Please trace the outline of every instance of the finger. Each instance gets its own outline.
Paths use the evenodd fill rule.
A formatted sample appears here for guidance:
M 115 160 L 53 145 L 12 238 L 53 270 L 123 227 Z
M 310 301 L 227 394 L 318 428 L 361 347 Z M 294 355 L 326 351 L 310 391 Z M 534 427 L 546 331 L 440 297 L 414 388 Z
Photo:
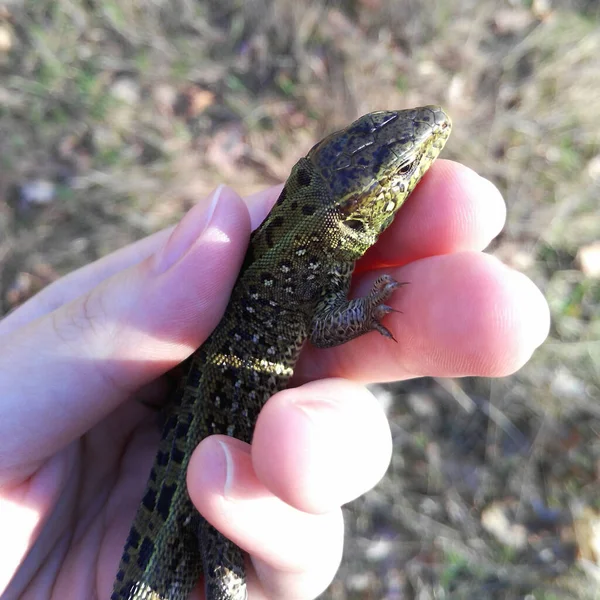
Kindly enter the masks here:
M 376 244 L 359 263 L 357 272 L 388 265 L 400 266 L 425 257 L 469 250 L 484 250 L 505 225 L 506 207 L 500 192 L 494 185 L 464 165 L 449 160 L 438 160 L 427 173 L 400 211 L 396 219 Z
M 385 323 L 399 343 L 391 341 L 376 333 L 370 333 L 339 347 L 321 350 L 308 346 L 302 355 L 297 370 L 297 381 L 334 376 L 345 377 L 359 381 L 387 381 L 427 375 L 445 377 L 469 376 L 505 376 L 519 369 L 547 336 L 549 328 L 549 309 L 541 292 L 527 277 L 507 267 L 492 256 L 475 252 L 464 252 L 450 255 L 426 258 L 401 268 L 385 270 L 397 280 L 410 283 L 395 291 L 388 303 L 402 314 L 393 313 L 385 318 Z M 381 273 L 373 272 L 359 278 L 356 292 L 359 296 L 368 293 L 373 281 Z
M 175 227 L 170 227 L 153 234 L 116 251 L 90 264 L 84 266 L 62 277 L 45 288 L 3 319 L 0 323 L 0 334 L 5 335 L 30 322 L 53 311 L 80 296 L 91 291 L 95 287 L 110 277 L 130 267 L 139 263 L 150 256 L 166 243 Z
M 289 598 L 290 580 L 300 591 L 298 598 L 312 598 L 328 585 L 339 565 L 343 530 L 338 506 L 369 490 L 385 473 L 391 454 L 391 438 L 385 415 L 374 397 L 362 387 L 343 380 L 327 380 L 280 392 L 270 399 L 261 413 L 254 435 L 251 452 L 248 445 L 224 436 L 213 436 L 203 441 L 193 455 L 188 472 L 188 488 L 192 499 L 203 515 L 229 538 L 250 553 L 268 598 Z
M 231 190 L 220 187 L 205 204 L 194 207 L 176 228 L 163 247 L 144 261 L 110 278 L 90 292 L 5 338 L 0 349 L 0 392 L 5 408 L 5 417 L 0 423 L 0 453 L 4 469 L 19 463 L 25 453 L 30 459 L 44 458 L 76 437 L 110 412 L 133 391 L 152 380 L 185 358 L 204 341 L 220 319 L 242 260 L 249 232 L 248 214 L 242 200 Z
M 261 580 L 261 584 L 269 599 L 313 598 L 325 588 L 335 573 L 340 562 L 343 538 L 343 524 L 340 509 L 320 515 L 310 515 L 293 508 L 271 494 L 253 473 L 249 446 L 232 438 L 226 439 L 222 436 L 213 436 L 202 441 L 193 455 L 188 472 L 188 489 L 192 500 L 201 513 L 228 538 L 250 554 Z M 290 589 L 282 591 L 279 578 L 287 575 L 296 576 L 294 581 L 296 596 Z
M 150 256 L 165 244 L 174 229 L 174 226 L 159 231 L 80 268 L 62 277 L 45 288 L 13 312 L 0 321 L 0 334 L 7 334 L 39 317 L 47 314 L 91 290 L 103 281 L 119 272 L 139 263 Z M 246 201 L 250 215 L 252 229 L 257 228 L 273 206 L 282 189 L 282 185 L 278 185 L 248 196 Z
M 378 401 L 364 387 L 342 379 L 326 379 L 283 391 L 271 398 L 260 413 L 253 438 L 252 451 L 254 469 L 261 481 L 277 496 L 300 510 L 312 513 L 328 512 L 358 497 L 373 487 L 384 475 L 389 463 L 391 452 L 391 438 L 387 419 Z

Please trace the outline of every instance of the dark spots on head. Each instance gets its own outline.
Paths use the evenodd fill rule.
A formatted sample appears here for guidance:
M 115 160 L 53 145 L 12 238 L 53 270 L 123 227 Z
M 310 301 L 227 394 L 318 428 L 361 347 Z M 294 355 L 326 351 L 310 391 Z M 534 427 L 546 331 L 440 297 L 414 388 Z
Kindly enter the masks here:
M 382 144 L 373 151 L 373 165 L 376 169 L 381 166 L 387 164 L 391 161 L 396 158 L 393 148 L 386 144 Z
M 312 215 L 316 212 L 316 208 L 314 205 L 310 204 L 304 204 L 302 208 L 302 212 L 303 214 L 308 216 Z
M 152 489 L 148 488 L 142 500 L 142 505 L 150 511 L 153 511 L 155 506 L 156 500 L 156 491 Z
M 299 185 L 303 187 L 310 185 L 312 180 L 310 172 L 304 168 L 300 168 L 297 172 L 297 180 Z
M 154 545 L 153 541 L 149 537 L 145 537 L 141 544 L 139 553 L 138 558 L 138 564 L 141 569 L 145 569 L 154 553 Z
M 153 467 L 151 470 L 149 479 L 153 482 L 156 482 L 157 478 L 157 473 L 155 468 Z
M 177 488 L 175 484 L 170 485 L 163 485 L 156 506 L 157 512 L 165 521 L 168 517 L 171 505 L 173 497 Z
M 291 208 L 292 210 L 296 210 L 298 207 L 298 203 L 297 201 L 293 201 L 291 204 Z
M 272 219 L 270 226 L 274 227 L 279 227 L 284 223 L 284 219 L 281 215 Z
M 125 574 L 123 570 L 119 570 L 116 576 L 116 580 L 120 582 L 121 582 L 124 580 L 124 576 Z

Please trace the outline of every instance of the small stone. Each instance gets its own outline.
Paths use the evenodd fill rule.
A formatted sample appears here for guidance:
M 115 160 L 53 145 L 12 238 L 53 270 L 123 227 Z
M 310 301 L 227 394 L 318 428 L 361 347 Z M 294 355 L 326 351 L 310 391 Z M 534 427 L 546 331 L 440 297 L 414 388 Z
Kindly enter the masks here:
M 576 261 L 581 271 L 588 277 L 599 278 L 600 276 L 600 241 L 596 241 L 588 245 L 581 247 L 578 252 L 576 257 Z
M 133 79 L 129 78 L 121 77 L 114 82 L 111 87 L 111 93 L 114 97 L 123 102 L 130 105 L 134 105 L 138 103 L 139 99 L 139 86 Z
M 365 553 L 365 558 L 370 561 L 379 561 L 384 559 L 389 556 L 391 551 L 393 548 L 393 542 L 390 540 L 385 540 L 383 539 L 370 543 Z
M 509 518 L 509 508 L 504 502 L 495 502 L 482 511 L 481 522 L 484 529 L 501 543 L 507 546 L 517 549 L 523 549 L 527 543 L 527 533 L 526 529 L 523 525 L 516 523 Z
M 552 5 L 550 0 L 533 0 L 531 7 L 532 13 L 538 18 L 544 20 L 551 16 L 552 12 Z
M 494 31 L 500 35 L 508 35 L 518 33 L 528 28 L 535 20 L 534 16 L 530 10 L 524 9 L 511 8 L 501 10 L 495 12 L 492 24 Z
M 430 395 L 422 393 L 410 393 L 407 399 L 408 404 L 412 411 L 419 417 L 423 419 L 431 419 L 439 416 L 439 407 Z
M 173 108 L 177 100 L 177 91 L 173 86 L 166 84 L 159 84 L 153 90 L 153 98 L 159 109 L 163 114 L 171 115 L 173 112 Z
M 600 182 L 600 154 L 593 157 L 588 163 L 586 169 L 587 172 L 594 182 Z
M 43 179 L 39 179 L 26 182 L 21 185 L 19 189 L 20 202 L 25 206 L 32 205 L 41 205 L 48 204 L 54 200 L 56 193 L 56 188 L 53 182 Z
M 562 366 L 556 370 L 550 386 L 551 392 L 555 397 L 566 399 L 579 400 L 584 400 L 587 396 L 585 380 L 575 377 L 566 367 Z
M 0 23 L 0 53 L 6 54 L 12 49 L 13 43 L 13 35 L 11 30 L 6 24 Z
M 574 526 L 579 556 L 582 558 L 600 566 L 600 512 L 593 508 L 587 506 L 581 507 L 574 511 Z
M 369 573 L 355 573 L 348 576 L 347 581 L 347 585 L 349 589 L 354 591 L 361 592 L 366 590 L 372 585 L 371 577 Z
M 183 116 L 187 118 L 193 118 L 197 117 L 202 113 L 210 106 L 214 103 L 216 97 L 214 93 L 206 89 L 196 85 L 190 85 L 180 94 L 173 106 L 175 115 Z

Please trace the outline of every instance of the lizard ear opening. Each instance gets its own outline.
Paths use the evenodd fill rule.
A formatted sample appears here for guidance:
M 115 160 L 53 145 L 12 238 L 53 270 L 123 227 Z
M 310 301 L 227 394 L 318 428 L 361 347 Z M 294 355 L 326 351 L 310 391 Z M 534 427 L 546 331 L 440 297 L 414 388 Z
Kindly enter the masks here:
M 351 229 L 355 231 L 363 231 L 365 227 L 365 226 L 364 222 L 356 219 L 350 219 L 346 221 L 345 220 L 345 225 Z

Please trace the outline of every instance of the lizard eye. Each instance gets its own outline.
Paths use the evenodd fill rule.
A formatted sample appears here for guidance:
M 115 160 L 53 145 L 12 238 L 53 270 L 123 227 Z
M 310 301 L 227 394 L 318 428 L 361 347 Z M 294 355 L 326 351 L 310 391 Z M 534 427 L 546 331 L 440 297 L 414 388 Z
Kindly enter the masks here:
M 362 231 L 364 228 L 364 224 L 362 221 L 355 219 L 350 219 L 345 222 L 346 226 L 347 226 L 351 229 L 357 231 Z
M 415 161 L 411 161 L 403 165 L 398 169 L 398 173 L 402 174 L 406 174 L 411 170 L 414 165 Z

